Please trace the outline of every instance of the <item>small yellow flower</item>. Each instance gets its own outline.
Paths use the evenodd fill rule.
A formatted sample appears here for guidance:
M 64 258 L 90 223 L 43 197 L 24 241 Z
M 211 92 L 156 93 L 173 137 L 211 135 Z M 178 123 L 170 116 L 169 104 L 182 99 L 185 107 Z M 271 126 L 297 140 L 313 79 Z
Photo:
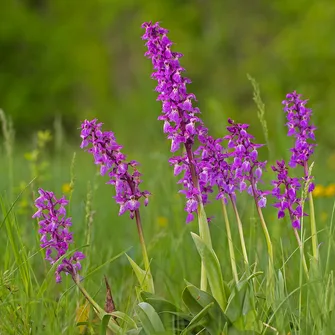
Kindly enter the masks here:
M 72 188 L 70 184 L 68 183 L 64 183 L 62 186 L 62 193 L 67 194 L 71 192 Z
M 334 183 L 329 185 L 325 188 L 325 190 L 324 195 L 328 197 L 333 197 L 335 194 L 335 185 Z
M 165 217 L 160 216 L 157 218 L 157 222 L 159 226 L 163 228 L 167 227 L 168 223 L 168 219 Z
M 314 197 L 319 197 L 324 196 L 325 192 L 325 187 L 322 185 L 316 185 L 315 188 L 312 193 Z

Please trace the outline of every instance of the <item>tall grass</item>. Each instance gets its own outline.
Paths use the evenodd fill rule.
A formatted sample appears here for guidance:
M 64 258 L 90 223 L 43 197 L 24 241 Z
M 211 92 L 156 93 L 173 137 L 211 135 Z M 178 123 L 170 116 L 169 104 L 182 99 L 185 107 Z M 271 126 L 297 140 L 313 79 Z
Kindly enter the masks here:
M 37 186 L 36 181 L 30 183 L 33 177 L 38 177 L 38 184 L 59 194 L 63 192 L 70 200 L 70 208 L 77 248 L 83 250 L 87 256 L 82 273 L 86 290 L 103 307 L 106 297 L 104 274 L 111 284 L 116 310 L 126 313 L 145 334 L 155 334 L 143 326 L 143 310 L 156 319 L 155 308 L 165 328 L 167 300 L 175 306 L 175 333 L 186 334 L 206 333 L 215 334 L 217 325 L 226 317 L 234 321 L 234 327 L 223 327 L 222 334 L 333 334 L 335 329 L 334 298 L 335 291 L 334 280 L 334 205 L 331 199 L 315 199 L 315 224 L 318 241 L 318 260 L 313 255 L 313 233 L 309 224 L 314 215 L 306 217 L 297 241 L 289 222 L 278 222 L 274 209 L 269 206 L 263 211 L 271 242 L 265 239 L 260 219 L 254 215 L 254 203 L 250 197 L 240 197 L 236 209 L 226 205 L 222 216 L 222 203 L 213 203 L 206 207 L 206 214 L 215 216 L 210 225 L 213 249 L 204 246 L 198 236 L 190 233 L 198 231 L 196 222 L 185 226 L 184 199 L 178 195 L 175 180 L 167 163 L 168 156 L 159 152 L 134 152 L 132 156 L 143 163 L 142 170 L 145 187 L 153 193 L 149 207 L 141 213 L 156 291 L 156 298 L 146 296 L 135 288 L 138 284 L 124 252 L 141 265 L 141 250 L 137 240 L 135 223 L 124 217 L 118 217 L 110 186 L 98 177 L 89 157 L 75 148 L 57 153 L 57 157 L 48 154 L 44 146 L 39 147 L 41 157 L 48 162 L 46 169 L 39 169 L 38 161 L 35 176 L 24 166 L 28 165 L 26 150 L 13 146 L 13 127 L 6 125 L 6 118 L 1 114 L 4 136 L 0 182 L 2 191 L 0 202 L 1 210 L 0 237 L 0 334 L 95 334 L 102 330 L 104 322 L 98 319 L 69 277 L 65 278 L 62 284 L 55 284 L 53 271 L 44 260 L 44 251 L 39 248 L 37 223 L 30 218 L 33 213 L 31 200 Z M 200 254 L 208 270 L 208 276 L 211 289 L 206 293 L 197 289 L 200 276 Z M 332 215 L 329 221 L 321 222 L 319 209 L 322 205 Z M 202 309 L 195 305 L 192 294 L 208 302 Z M 116 314 L 121 326 L 132 323 L 123 315 Z M 259 115 L 264 119 L 264 108 L 256 90 L 255 97 L 261 110 Z M 19 203 L 24 197 L 30 202 L 24 211 L 20 210 Z M 269 245 L 274 260 L 269 263 Z M 26 180 L 24 189 L 19 187 L 22 180 Z M 240 221 L 235 220 L 237 209 L 240 217 Z M 220 308 L 226 312 L 223 317 Z M 216 282 L 217 276 L 223 279 Z

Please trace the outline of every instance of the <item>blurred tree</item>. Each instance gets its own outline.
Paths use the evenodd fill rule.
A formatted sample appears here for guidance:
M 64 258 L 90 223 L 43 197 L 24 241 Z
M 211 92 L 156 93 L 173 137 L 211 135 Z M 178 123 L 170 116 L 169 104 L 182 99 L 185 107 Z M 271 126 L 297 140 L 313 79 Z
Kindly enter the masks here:
M 200 0 L 123 0 L 7 0 L 0 2 L 0 106 L 13 117 L 18 135 L 25 135 L 34 129 L 50 127 L 56 115 L 60 114 L 68 133 L 73 133 L 80 120 L 86 117 L 98 117 L 115 129 L 122 142 L 133 142 L 133 133 L 139 133 L 138 125 L 140 120 L 145 130 L 136 143 L 151 143 L 165 139 L 156 120 L 160 110 L 160 104 L 155 101 L 154 82 L 150 80 L 151 64 L 143 57 L 144 49 L 140 26 L 143 21 L 159 21 L 170 30 L 175 49 L 185 54 L 182 63 L 193 83 L 190 88 L 197 96 L 206 121 L 215 136 L 223 134 L 227 116 L 251 123 L 252 129 L 262 139 L 261 130 L 252 100 L 252 88 L 245 74 L 250 73 L 259 82 L 263 99 L 266 105 L 271 139 L 285 135 L 281 105 L 286 93 L 295 89 L 311 100 L 311 106 L 315 111 L 317 126 L 324 130 L 316 134 L 326 145 L 335 146 L 332 134 L 335 117 L 332 109 L 335 86 L 333 79 L 335 72 L 334 58 L 335 2 L 331 0 L 298 0 L 294 1 Z

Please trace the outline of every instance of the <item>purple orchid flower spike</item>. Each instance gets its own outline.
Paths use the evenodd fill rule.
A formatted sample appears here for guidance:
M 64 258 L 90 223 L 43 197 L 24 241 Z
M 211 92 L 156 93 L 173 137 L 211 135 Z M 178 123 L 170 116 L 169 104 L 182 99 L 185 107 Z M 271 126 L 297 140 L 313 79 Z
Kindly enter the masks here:
M 300 222 L 302 217 L 307 215 L 302 211 L 302 199 L 298 196 L 298 192 L 301 188 L 301 184 L 298 178 L 293 178 L 289 177 L 288 172 L 288 168 L 284 160 L 280 161 L 277 161 L 276 166 L 272 166 L 272 170 L 277 173 L 277 180 L 273 181 L 272 183 L 274 186 L 272 194 L 278 201 L 274 205 L 278 210 L 278 218 L 280 219 L 285 216 L 285 211 L 287 211 L 291 220 L 293 228 L 298 229 L 300 228 Z M 281 187 L 283 188 L 283 192 L 281 192 Z
M 102 176 L 108 173 L 110 180 L 106 183 L 114 185 L 116 193 L 114 197 L 116 203 L 120 205 L 119 216 L 129 210 L 132 220 L 140 206 L 140 199 L 144 197 L 144 205 L 147 206 L 149 199 L 150 192 L 140 190 L 139 186 L 142 182 L 141 177 L 141 173 L 137 170 L 138 162 L 134 161 L 126 162 L 126 156 L 121 152 L 122 146 L 117 143 L 113 132 L 109 131 L 103 132 L 101 129 L 103 123 L 98 123 L 96 119 L 91 121 L 85 120 L 81 126 L 81 137 L 82 139 L 81 148 L 90 147 L 87 151 L 93 154 L 94 158 L 95 164 L 100 165 L 100 172 Z
M 295 146 L 290 150 L 292 154 L 289 163 L 290 167 L 294 168 L 298 165 L 300 165 L 304 168 L 305 178 L 307 182 L 308 174 L 308 160 L 314 151 L 315 143 L 311 143 L 311 141 L 315 141 L 315 133 L 316 127 L 311 122 L 312 110 L 306 107 L 308 100 L 301 100 L 301 94 L 297 94 L 295 90 L 294 92 L 287 94 L 286 99 L 282 102 L 285 107 L 283 109 L 286 114 L 288 131 L 287 135 L 295 137 Z M 312 192 L 314 188 L 314 184 L 310 182 L 309 192 Z
M 50 263 L 52 265 L 68 252 L 69 244 L 73 243 L 73 238 L 72 233 L 69 232 L 69 227 L 72 225 L 70 217 L 66 217 L 66 211 L 65 207 L 69 202 L 63 197 L 59 199 L 56 198 L 53 192 L 46 191 L 42 189 L 39 189 L 40 196 L 35 200 L 35 205 L 38 210 L 33 216 L 33 218 L 40 218 L 39 223 L 40 227 L 39 232 L 41 235 L 41 244 L 40 246 L 46 250 L 46 258 Z M 76 276 L 81 267 L 80 261 L 85 258 L 84 254 L 78 251 L 73 253 L 73 255 L 68 258 L 63 258 L 60 264 L 57 266 L 55 274 L 57 283 L 61 282 L 61 271 L 71 275 L 75 279 Z
M 270 193 L 267 191 L 262 191 L 258 189 L 258 183 L 262 182 L 262 176 L 266 166 L 266 161 L 262 162 L 258 160 L 258 149 L 264 145 L 262 144 L 257 144 L 253 143 L 254 136 L 253 136 L 247 132 L 249 125 L 245 124 L 235 123 L 232 119 L 228 119 L 229 126 L 227 128 L 230 134 L 223 138 L 229 142 L 227 146 L 230 151 L 229 155 L 233 160 L 230 169 L 231 177 L 234 181 L 234 185 L 238 184 L 238 188 L 241 192 L 246 190 L 251 195 L 255 197 L 259 207 L 266 207 L 266 196 Z
M 162 101 L 162 114 L 157 118 L 164 122 L 163 129 L 171 143 L 171 152 L 175 152 L 179 150 L 183 144 L 186 152 L 183 155 L 170 158 L 170 164 L 174 166 L 174 174 L 177 175 L 183 172 L 183 178 L 177 182 L 183 185 L 183 190 L 180 192 L 186 195 L 187 201 L 185 209 L 188 213 L 187 218 L 187 222 L 192 221 L 197 210 L 199 202 L 207 203 L 207 195 L 210 189 L 202 188 L 203 183 L 199 182 L 198 176 L 200 172 L 194 153 L 194 144 L 197 139 L 202 143 L 206 143 L 207 139 L 207 130 L 199 116 L 200 112 L 199 108 L 193 106 L 193 102 L 196 101 L 196 96 L 192 93 L 187 93 L 187 84 L 191 83 L 190 79 L 181 75 L 186 70 L 181 66 L 179 61 L 183 54 L 171 51 L 172 43 L 167 36 L 168 30 L 160 27 L 159 23 L 146 22 L 141 26 L 146 30 L 142 38 L 146 41 L 147 51 L 144 55 L 152 60 L 154 71 L 151 77 L 158 82 L 155 90 L 159 93 L 157 100 Z
M 144 199 L 144 205 L 147 206 L 149 200 L 150 192 L 146 191 L 141 191 L 139 186 L 142 182 L 140 173 L 136 167 L 140 164 L 133 160 L 128 162 L 125 155 L 121 152 L 122 146 L 117 143 L 113 132 L 109 131 L 102 132 L 102 124 L 95 119 L 91 121 L 85 120 L 81 126 L 81 137 L 82 139 L 81 148 L 90 147 L 86 150 L 93 155 L 95 164 L 100 165 L 100 172 L 102 176 L 108 173 L 109 179 L 107 183 L 114 185 L 116 193 L 114 197 L 117 204 L 120 205 L 119 216 L 129 211 L 131 219 L 135 219 L 142 251 L 144 266 L 147 273 L 147 283 L 149 292 L 154 293 L 154 287 L 152 277 L 150 270 L 150 264 L 146 248 L 140 213 L 141 199 Z

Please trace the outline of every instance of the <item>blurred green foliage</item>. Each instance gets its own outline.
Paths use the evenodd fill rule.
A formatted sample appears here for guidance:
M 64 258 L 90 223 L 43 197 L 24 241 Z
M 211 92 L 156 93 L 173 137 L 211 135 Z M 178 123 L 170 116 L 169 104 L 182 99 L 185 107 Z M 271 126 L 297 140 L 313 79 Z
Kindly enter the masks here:
M 18 136 L 25 136 L 33 130 L 52 127 L 55 117 L 61 115 L 66 132 L 71 136 L 83 118 L 98 117 L 116 132 L 122 143 L 133 143 L 136 134 L 136 145 L 160 143 L 164 138 L 156 119 L 160 112 L 160 104 L 155 101 L 156 95 L 153 91 L 155 83 L 150 79 L 151 63 L 143 55 L 145 50 L 141 36 L 143 32 L 140 27 L 143 21 L 161 21 L 162 25 L 170 30 L 170 37 L 175 43 L 174 49 L 184 53 L 182 63 L 193 82 L 189 89 L 196 93 L 205 120 L 214 136 L 222 135 L 228 116 L 252 125 L 252 132 L 258 133 L 260 140 L 264 140 L 255 112 L 256 108 L 252 100 L 252 87 L 247 78 L 247 72 L 258 81 L 266 108 L 270 139 L 280 148 L 280 136 L 284 136 L 281 102 L 289 91 L 296 90 L 311 100 L 310 106 L 315 110 L 314 120 L 319 128 L 317 138 L 330 148 L 335 147 L 334 130 L 335 65 L 334 60 L 335 2 L 331 0 L 282 0 L 278 1 L 216 0 L 168 0 L 6 0 L 0 2 L 0 105 L 13 119 Z

